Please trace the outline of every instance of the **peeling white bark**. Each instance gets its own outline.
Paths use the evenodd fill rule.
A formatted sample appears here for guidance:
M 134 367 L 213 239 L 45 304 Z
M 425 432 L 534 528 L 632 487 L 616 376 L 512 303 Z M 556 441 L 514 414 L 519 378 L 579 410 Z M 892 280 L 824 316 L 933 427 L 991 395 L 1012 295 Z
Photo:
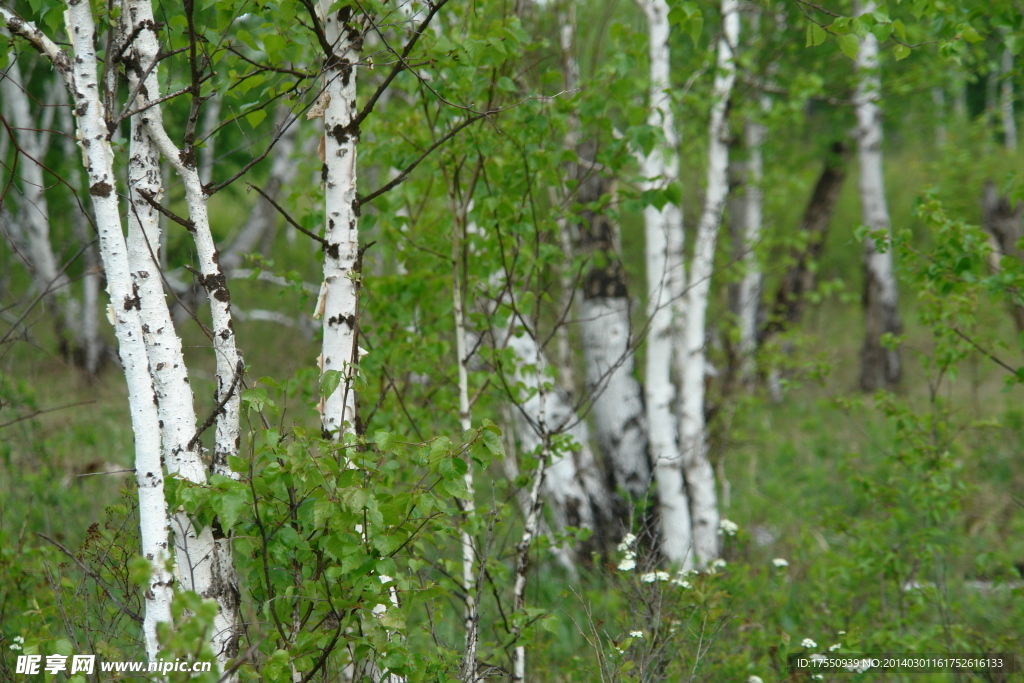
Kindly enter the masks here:
M 740 379 L 748 387 L 755 379 L 755 356 L 757 349 L 757 321 L 762 291 L 762 274 L 756 251 L 760 239 L 763 220 L 763 146 L 767 130 L 763 122 L 750 118 L 744 123 L 744 140 L 749 156 L 746 165 L 745 195 L 743 199 L 743 253 L 744 274 L 738 288 L 738 317 L 740 337 L 739 348 L 741 359 Z M 761 102 L 762 113 L 770 110 L 770 100 L 762 95 Z
M 171 620 L 172 577 L 165 567 L 168 556 L 168 523 L 161 465 L 159 419 L 144 340 L 138 294 L 132 282 L 115 187 L 116 177 L 97 75 L 97 59 L 95 49 L 95 26 L 89 3 L 68 4 L 65 21 L 74 56 L 73 60 L 30 22 L 25 22 L 4 7 L 0 11 L 10 30 L 32 42 L 51 62 L 63 78 L 73 102 L 99 237 L 100 251 L 105 269 L 115 331 L 119 344 L 119 352 L 129 391 L 129 403 L 135 442 L 135 465 L 138 487 L 142 553 L 151 562 L 151 574 L 144 597 L 146 608 L 143 631 L 149 661 L 155 660 L 159 650 L 156 624 Z
M 647 313 L 649 320 L 646 351 L 645 392 L 649 447 L 657 489 L 662 553 L 669 561 L 689 570 L 693 563 L 693 546 L 689 503 L 684 481 L 682 456 L 678 448 L 674 409 L 676 394 L 671 375 L 674 341 L 678 334 L 678 313 L 684 289 L 685 269 L 683 262 L 683 217 L 681 208 L 668 202 L 660 210 L 650 205 L 644 208 L 645 234 L 645 255 L 648 289 Z M 669 7 L 664 0 L 649 0 L 642 5 L 648 22 L 650 84 L 648 125 L 659 126 L 665 139 L 664 146 L 656 146 L 642 162 L 645 189 L 653 189 L 677 182 L 679 169 L 678 143 L 670 97 Z
M 727 111 L 736 72 L 734 50 L 739 38 L 740 22 L 737 0 L 721 0 L 722 30 L 717 46 L 717 68 L 713 88 L 709 141 L 707 186 L 703 212 L 699 223 L 686 294 L 681 364 L 680 444 L 691 508 L 695 561 L 701 565 L 719 556 L 718 528 L 719 516 L 715 477 L 708 455 L 705 418 L 706 314 L 717 239 L 728 189 L 728 130 Z
M 854 104 L 857 121 L 857 138 L 860 167 L 859 184 L 864 224 L 873 231 L 884 231 L 891 236 L 890 218 L 884 190 L 881 113 L 878 104 L 880 93 L 880 78 L 878 72 L 878 40 L 869 31 L 863 39 L 856 60 L 858 79 Z M 885 333 L 898 334 L 901 326 L 898 310 L 898 295 L 891 250 L 879 251 L 873 238 L 869 237 L 864 242 L 866 335 L 862 353 L 861 386 L 868 391 L 893 386 L 900 380 L 901 368 L 898 350 L 882 348 L 881 339 Z M 859 15 L 873 12 L 876 4 L 872 1 L 855 4 L 855 13 Z
M 356 161 L 358 132 L 350 127 L 356 113 L 356 80 L 358 52 L 354 41 L 359 31 L 348 23 L 354 10 L 350 5 L 331 12 L 332 2 L 321 0 L 319 7 L 327 40 L 335 47 L 325 74 L 325 92 L 329 100 L 324 115 L 326 181 L 325 186 L 326 238 L 323 272 L 323 311 L 322 372 L 339 371 L 343 379 L 336 390 L 323 400 L 322 421 L 324 432 L 340 439 L 345 432 L 355 432 L 356 408 L 352 381 L 357 371 L 357 329 L 359 274 L 356 267 L 358 246 L 356 191 L 357 186 Z
M 145 197 L 157 200 L 163 193 L 158 151 L 174 166 L 184 183 L 203 284 L 210 293 L 217 378 L 216 400 L 222 411 L 217 415 L 213 472 L 237 478 L 227 465 L 228 456 L 237 454 L 239 435 L 239 405 L 236 374 L 241 372 L 241 360 L 235 347 L 226 283 L 218 265 L 207 212 L 207 197 L 201 188 L 194 162 L 186 163 L 186 156 L 175 147 L 164 129 L 159 105 L 131 117 L 129 244 L 135 278 L 142 300 L 147 346 L 160 401 L 164 453 L 169 470 L 196 484 L 206 483 L 206 470 L 200 455 L 200 443 L 195 437 L 197 419 L 180 340 L 176 333 L 164 295 L 159 266 L 160 227 L 158 214 Z M 215 538 L 210 526 L 199 532 L 181 511 L 174 516 L 177 575 L 182 587 L 218 603 L 211 642 L 222 672 L 237 653 L 238 598 L 229 537 Z M 131 48 L 139 69 L 128 69 L 128 80 L 133 92 L 142 76 L 146 76 L 133 107 L 143 107 L 159 97 L 158 69 L 149 67 L 158 59 L 159 43 L 150 0 L 126 0 L 123 12 L 125 36 L 138 31 Z

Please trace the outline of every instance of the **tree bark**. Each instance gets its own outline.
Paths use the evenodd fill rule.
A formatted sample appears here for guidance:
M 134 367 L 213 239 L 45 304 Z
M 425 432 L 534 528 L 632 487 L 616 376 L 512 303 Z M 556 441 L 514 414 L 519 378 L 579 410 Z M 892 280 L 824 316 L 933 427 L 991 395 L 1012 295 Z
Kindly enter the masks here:
M 891 389 L 898 384 L 901 374 L 900 354 L 897 349 L 883 347 L 882 336 L 899 334 L 902 326 L 898 310 L 898 295 L 891 248 L 879 249 L 875 239 L 870 236 L 865 239 L 864 266 L 865 278 L 863 299 L 866 333 L 862 352 L 860 385 L 863 390 Z M 860 191 L 864 224 L 873 232 L 884 232 L 886 241 L 891 241 L 891 226 L 884 188 L 881 114 L 878 104 L 880 92 L 880 78 L 878 72 L 878 40 L 869 31 L 862 40 L 856 61 L 858 80 L 855 97 L 858 152 L 860 164 Z M 876 4 L 870 1 L 856 4 L 854 12 L 858 15 L 874 12 Z
M 1024 216 L 1024 203 L 1018 202 L 1013 204 L 1005 197 L 999 195 L 993 182 L 988 180 L 985 185 L 982 201 L 983 227 L 989 233 L 992 246 L 990 263 L 994 271 L 998 272 L 1002 269 L 1001 262 L 1003 258 L 1014 258 L 1019 260 L 1024 258 L 1024 254 L 1018 246 L 1024 231 L 1022 220 Z M 1024 305 L 1011 300 L 1009 307 L 1018 332 L 1024 332 Z
M 703 212 L 699 223 L 685 299 L 685 320 L 681 345 L 682 393 L 679 430 L 685 477 L 690 501 L 696 564 L 702 565 L 718 557 L 720 552 L 718 534 L 719 516 L 715 477 L 708 455 L 705 415 L 706 333 L 706 314 L 717 239 L 728 189 L 728 127 L 727 112 L 736 73 L 734 50 L 738 43 L 740 24 L 737 0 L 722 0 L 721 9 L 723 30 L 717 46 L 717 69 L 714 81 L 709 140 L 707 187 Z
M 97 58 L 95 50 L 95 25 L 89 3 L 69 3 L 65 17 L 74 56 L 74 60 L 31 23 L 24 21 L 2 6 L 0 12 L 12 33 L 20 35 L 36 46 L 50 61 L 63 78 L 72 99 L 98 229 L 100 250 L 107 278 L 107 290 L 112 301 L 109 308 L 119 345 L 119 353 L 128 386 L 130 411 L 135 441 L 135 468 L 138 487 L 142 554 L 150 561 L 151 571 L 144 597 L 146 607 L 143 628 L 148 660 L 155 661 L 160 648 L 156 624 L 171 621 L 172 578 L 166 567 L 168 556 L 168 522 L 161 460 L 159 419 L 156 394 L 149 370 L 138 291 L 132 281 L 115 186 L 114 159 L 97 73 Z
M 648 330 L 646 346 L 645 391 L 649 446 L 657 488 L 661 552 L 669 562 L 680 564 L 683 569 L 691 568 L 694 560 L 691 516 L 683 473 L 683 460 L 678 446 L 674 410 L 676 392 L 672 380 L 673 344 L 679 333 L 680 311 L 686 271 L 683 261 L 683 216 L 680 208 L 669 201 L 660 210 L 651 204 L 644 208 Z M 664 146 L 658 145 L 642 161 L 643 189 L 651 190 L 678 182 L 679 163 L 678 142 L 670 96 L 669 8 L 665 0 L 648 0 L 641 5 L 647 18 L 650 80 L 648 125 L 660 127 L 664 138 Z
M 630 304 L 624 270 L 620 259 L 621 249 L 616 226 L 602 213 L 589 209 L 584 211 L 582 224 L 578 228 L 580 248 L 590 254 L 602 254 L 603 266 L 592 265 L 584 277 L 583 290 L 579 307 L 587 385 L 597 442 L 609 467 L 615 488 L 625 490 L 633 502 L 642 500 L 649 489 L 651 476 L 647 450 L 647 432 L 642 389 L 634 374 L 634 340 L 631 333 Z M 588 164 L 579 164 L 578 201 L 585 205 L 596 203 L 609 191 L 609 183 Z M 579 156 L 588 161 L 594 157 L 594 145 L 586 145 Z
M 200 269 L 200 282 L 210 295 L 217 384 L 215 399 L 219 408 L 216 420 L 212 472 L 237 479 L 227 460 L 238 453 L 242 361 L 236 348 L 227 285 L 218 263 L 207 211 L 207 197 L 201 186 L 191 146 L 182 152 L 172 143 L 163 126 L 159 104 L 131 117 L 129 248 L 135 281 L 141 296 L 150 363 L 160 398 L 164 454 L 169 470 L 196 484 L 206 484 L 207 476 L 195 430 L 197 422 L 180 340 L 173 326 L 160 277 L 159 254 L 160 236 L 159 217 L 151 203 L 163 194 L 158 152 L 173 165 L 183 182 Z M 233 567 L 230 536 L 226 529 L 217 539 L 211 526 L 198 532 L 183 511 L 175 514 L 177 574 L 182 587 L 219 604 L 210 640 L 222 672 L 238 651 L 238 619 L 239 597 Z M 126 69 L 130 86 L 138 95 L 132 107 L 144 107 L 160 97 L 156 63 L 159 53 L 158 29 L 150 0 L 126 0 L 122 16 L 124 36 L 136 34 L 129 50 L 138 66 Z

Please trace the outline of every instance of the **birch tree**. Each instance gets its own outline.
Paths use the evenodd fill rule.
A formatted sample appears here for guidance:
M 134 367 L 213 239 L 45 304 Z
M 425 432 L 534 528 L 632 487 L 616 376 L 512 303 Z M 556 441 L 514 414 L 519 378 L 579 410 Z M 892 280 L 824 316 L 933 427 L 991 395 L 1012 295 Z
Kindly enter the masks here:
M 670 200 L 659 209 L 651 204 L 644 208 L 648 330 L 646 343 L 645 394 L 650 453 L 657 487 L 661 551 L 669 561 L 689 570 L 694 560 L 690 510 L 683 473 L 683 459 L 678 444 L 674 410 L 676 394 L 672 379 L 672 356 L 674 343 L 679 334 L 679 305 L 682 299 L 685 276 L 683 260 L 683 217 L 681 209 Z M 663 138 L 642 161 L 645 190 L 664 188 L 678 181 L 679 163 L 677 134 L 671 103 L 669 6 L 662 0 L 647 0 L 640 5 L 648 22 L 649 79 L 649 125 L 660 129 Z
M 144 638 L 149 661 L 155 661 L 160 648 L 156 625 L 171 621 L 172 578 L 166 567 L 170 555 L 167 507 L 164 495 L 164 475 L 161 463 L 161 438 L 156 394 L 149 368 L 139 296 L 133 282 L 115 189 L 114 154 L 110 144 L 106 110 L 102 102 L 95 45 L 96 29 L 90 6 L 86 3 L 68 4 L 66 23 L 72 51 L 71 56 L 35 26 L 0 6 L 0 13 L 11 32 L 28 40 L 51 62 L 63 79 L 72 100 L 99 236 L 100 252 L 107 278 L 107 290 L 111 300 L 109 309 L 119 346 L 118 350 L 128 387 L 131 418 L 135 441 L 135 471 L 138 487 L 142 553 L 150 563 L 150 573 L 145 594 Z
M 864 241 L 864 306 L 866 333 L 862 350 L 860 385 L 866 391 L 894 387 L 901 377 L 900 355 L 897 349 L 883 345 L 883 336 L 900 334 L 901 324 L 898 308 L 898 294 L 891 249 L 885 246 L 891 239 L 891 225 L 885 193 L 883 171 L 881 111 L 878 104 L 881 83 L 878 68 L 878 39 L 869 31 L 861 41 L 855 63 L 858 78 L 854 100 L 857 128 L 856 132 L 859 162 L 859 183 L 864 225 L 872 232 Z M 874 12 L 876 5 L 871 1 L 855 4 L 855 14 L 859 16 Z
M 714 471 L 709 460 L 705 419 L 706 317 L 717 240 L 728 189 L 729 134 L 727 112 L 736 75 L 735 52 L 739 37 L 740 21 L 737 0 L 721 0 L 722 31 L 717 44 L 717 66 L 712 93 L 707 180 L 703 210 L 698 227 L 685 298 L 685 320 L 677 352 L 681 369 L 681 399 L 679 413 L 679 435 L 692 518 L 694 549 L 698 564 L 705 563 L 719 556 L 718 530 L 719 515 Z

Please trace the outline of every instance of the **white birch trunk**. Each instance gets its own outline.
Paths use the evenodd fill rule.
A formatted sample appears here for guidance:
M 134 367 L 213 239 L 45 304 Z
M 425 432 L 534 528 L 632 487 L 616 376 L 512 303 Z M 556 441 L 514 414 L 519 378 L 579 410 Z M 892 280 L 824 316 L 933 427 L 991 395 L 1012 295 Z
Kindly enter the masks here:
M 878 104 L 880 92 L 880 78 L 878 72 L 878 40 L 872 33 L 868 32 L 861 43 L 856 62 L 858 77 L 855 99 L 858 151 L 860 166 L 860 191 L 864 224 L 873 231 L 883 231 L 890 235 L 890 220 L 884 191 L 881 114 Z M 862 353 L 861 386 L 867 391 L 894 386 L 899 380 L 901 371 L 898 350 L 883 348 L 881 341 L 883 334 L 899 334 L 898 295 L 891 250 L 879 251 L 874 240 L 870 237 L 865 240 L 865 301 L 866 335 Z M 855 5 L 856 15 L 874 12 L 875 3 L 871 1 Z
M 715 477 L 709 460 L 705 419 L 706 314 L 717 239 L 728 189 L 728 130 L 727 111 L 736 72 L 734 53 L 739 38 L 740 22 L 737 0 L 721 0 L 722 33 L 717 46 L 717 69 L 714 81 L 709 140 L 707 187 L 703 212 L 699 223 L 685 299 L 685 317 L 681 349 L 682 391 L 679 428 L 684 470 L 690 501 L 696 564 L 702 565 L 719 556 L 718 528 L 719 516 Z
M 207 197 L 202 190 L 194 163 L 175 147 L 164 130 L 159 106 L 153 106 L 131 118 L 129 249 L 136 269 L 133 274 L 142 297 L 147 346 L 159 396 L 165 457 L 169 470 L 194 483 L 206 483 L 206 470 L 200 455 L 200 441 L 195 439 L 196 419 L 191 391 L 181 347 L 164 295 L 159 266 L 160 218 L 144 196 L 156 200 L 163 193 L 158 151 L 173 165 L 183 181 L 200 267 L 200 280 L 210 295 L 216 361 L 217 403 L 218 407 L 212 471 L 237 479 L 226 463 L 228 456 L 237 454 L 239 435 L 239 383 L 242 363 L 235 346 L 226 282 L 219 268 L 207 211 Z M 221 672 L 237 653 L 238 596 L 231 553 L 231 542 L 226 530 L 216 535 L 210 526 L 198 533 L 184 512 L 175 514 L 177 574 L 182 587 L 217 602 L 219 609 L 214 619 L 211 641 Z M 160 49 L 150 0 L 126 0 L 123 18 L 126 36 L 142 25 L 131 47 L 140 68 L 128 70 L 129 85 L 134 89 L 142 75 L 146 76 L 133 108 L 145 106 L 160 96 L 157 68 L 152 68 Z
M 683 260 L 683 214 L 678 206 L 668 203 L 660 210 L 650 205 L 644 208 L 645 236 L 645 256 L 648 285 L 647 314 L 649 318 L 646 353 L 645 392 L 649 447 L 657 489 L 660 526 L 660 549 L 666 559 L 688 570 L 693 565 L 693 546 L 690 511 L 683 473 L 682 457 L 678 447 L 674 410 L 676 392 L 672 380 L 672 360 L 674 341 L 678 334 L 678 312 L 685 279 Z M 648 21 L 650 72 L 650 103 L 649 125 L 660 127 L 665 138 L 664 149 L 657 145 L 643 161 L 644 189 L 651 189 L 677 182 L 679 169 L 678 143 L 670 97 L 669 7 L 664 0 L 649 0 L 642 5 Z
M 466 646 L 463 664 L 462 682 L 471 683 L 477 682 L 478 616 L 477 598 L 476 556 L 473 537 L 468 528 L 469 521 L 475 514 L 475 494 L 472 458 L 467 455 L 465 461 L 468 467 L 463 479 L 470 497 L 460 502 L 466 523 L 459 532 L 462 552 L 462 577 L 466 600 L 466 609 L 464 619 Z M 464 434 L 472 428 L 471 408 L 469 399 L 467 334 L 463 296 L 463 284 L 460 270 L 464 264 L 462 248 L 461 231 L 466 219 L 466 209 L 456 214 L 461 216 L 461 221 L 456 221 L 452 244 L 453 305 L 455 321 L 460 426 Z M 468 227 L 467 232 L 475 232 L 474 227 Z
M 561 531 L 570 526 L 602 534 L 612 515 L 613 503 L 602 480 L 590 445 L 590 434 L 585 422 L 579 418 L 562 392 L 542 379 L 547 362 L 534 337 L 527 330 L 509 337 L 505 345 L 514 351 L 517 361 L 513 376 L 514 384 L 523 384 L 528 398 L 513 409 L 516 430 L 520 438 L 522 452 L 529 454 L 545 453 L 552 461 L 547 465 L 542 492 L 551 509 L 555 529 Z M 578 451 L 563 454 L 544 449 L 544 444 L 553 434 L 565 434 L 578 444 Z M 535 366 L 531 371 L 525 366 Z
M 154 662 L 159 650 L 156 624 L 171 621 L 172 578 L 166 567 L 168 556 L 168 523 L 161 462 L 159 418 L 144 340 L 138 294 L 132 282 L 115 187 L 116 177 L 97 75 L 97 59 L 95 49 L 95 26 L 89 3 L 68 4 L 65 21 L 74 56 L 73 60 L 31 23 L 25 22 L 1 6 L 0 12 L 12 33 L 21 35 L 38 47 L 63 77 L 73 103 L 99 236 L 100 251 L 107 277 L 107 291 L 111 298 L 110 311 L 119 345 L 119 352 L 128 387 L 130 411 L 135 439 L 135 469 L 138 486 L 142 554 L 151 562 L 151 573 L 144 596 L 146 608 L 143 627 L 147 656 Z
M 358 55 L 354 41 L 359 32 L 348 24 L 354 10 L 350 5 L 331 12 L 332 2 L 321 0 L 319 9 L 327 39 L 334 48 L 324 75 L 326 97 L 330 99 L 323 115 L 325 142 L 325 202 L 326 224 L 322 291 L 317 311 L 323 318 L 321 374 L 331 371 L 340 372 L 342 379 L 337 389 L 323 399 L 321 413 L 324 433 L 340 440 L 344 434 L 356 432 L 356 404 L 352 381 L 357 371 L 357 329 L 359 274 L 357 270 L 358 244 L 356 192 L 357 185 L 356 162 L 358 131 L 350 128 L 356 112 L 356 79 Z
M 1017 149 L 1018 140 L 1015 116 L 1013 82 L 1012 78 L 1014 67 L 1014 57 L 1009 48 L 1004 48 L 1001 57 L 1001 67 L 1000 108 L 1004 138 L 1004 145 L 1007 151 L 1015 153 Z

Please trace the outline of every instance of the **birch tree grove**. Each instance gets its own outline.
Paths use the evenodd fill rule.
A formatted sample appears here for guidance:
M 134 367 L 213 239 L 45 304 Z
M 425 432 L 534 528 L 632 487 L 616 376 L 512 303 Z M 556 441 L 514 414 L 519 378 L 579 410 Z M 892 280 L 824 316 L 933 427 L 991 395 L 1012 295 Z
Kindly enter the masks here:
M 1022 514 L 1013 500 L 1023 374 L 1015 355 L 1024 325 L 1023 184 L 1014 169 L 1014 67 L 1022 21 L 1013 3 L 747 2 L 736 0 L 537 1 L 113 0 L 103 3 L 0 0 L 0 680 L 164 678 L 170 683 L 424 683 L 772 680 L 782 662 L 855 650 L 1010 653 L 1023 644 L 1020 616 L 995 588 L 1015 586 Z M 900 384 L 899 336 L 905 327 L 923 363 Z M 842 191 L 856 144 L 860 194 Z M 850 259 L 851 234 L 864 252 Z

